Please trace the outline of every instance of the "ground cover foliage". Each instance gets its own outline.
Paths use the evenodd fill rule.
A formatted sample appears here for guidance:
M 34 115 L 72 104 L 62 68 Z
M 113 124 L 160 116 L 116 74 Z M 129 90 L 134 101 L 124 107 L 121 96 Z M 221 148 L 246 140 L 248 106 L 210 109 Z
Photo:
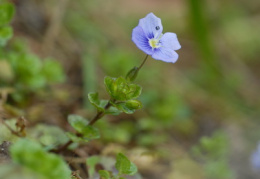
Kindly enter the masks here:
M 259 31 L 259 3 L 241 0 L 236 2 L 229 0 L 224 2 L 187 0 L 183 1 L 153 1 L 149 4 L 144 1 L 77 1 L 63 0 L 59 1 L 17 0 L 1 0 L 0 5 L 0 148 L 0 178 L 9 179 L 60 179 L 98 178 L 105 179 L 136 179 L 143 178 L 156 179 L 160 178 L 171 179 L 230 179 L 259 178 L 259 172 L 257 147 L 260 136 L 259 127 L 259 81 L 258 62 L 260 40 Z M 152 11 L 161 18 L 166 32 L 175 32 L 182 46 L 178 52 L 179 58 L 175 64 L 169 64 L 149 58 L 135 80 L 124 77 L 135 66 L 139 66 L 145 56 L 131 41 L 131 34 L 139 19 Z

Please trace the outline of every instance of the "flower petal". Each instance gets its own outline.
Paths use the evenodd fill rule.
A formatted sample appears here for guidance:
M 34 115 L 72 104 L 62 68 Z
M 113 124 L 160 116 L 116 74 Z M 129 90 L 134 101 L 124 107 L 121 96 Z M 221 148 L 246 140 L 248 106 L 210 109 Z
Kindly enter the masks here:
M 146 17 L 139 20 L 139 25 L 137 26 L 141 26 L 147 38 L 151 39 L 154 38 L 160 38 L 158 37 L 162 34 L 163 28 L 163 27 L 161 23 L 161 19 L 157 17 L 152 13 L 149 13 Z
M 155 49 L 154 54 L 153 53 L 152 58 L 157 59 L 155 60 L 160 60 L 165 62 L 174 63 L 176 62 L 178 58 L 178 54 L 173 50 L 169 48 L 168 48 L 160 47 L 162 48 Z
M 182 47 L 181 46 L 177 38 L 177 35 L 175 33 L 171 33 L 167 32 L 169 33 L 165 33 L 160 40 L 160 41 L 162 45 L 162 47 L 169 48 L 173 50 L 178 50 Z
M 153 54 L 153 51 L 149 44 L 149 40 L 146 36 L 141 26 L 138 26 L 134 28 L 132 32 L 132 40 L 140 50 L 144 51 L 146 54 L 151 55 Z

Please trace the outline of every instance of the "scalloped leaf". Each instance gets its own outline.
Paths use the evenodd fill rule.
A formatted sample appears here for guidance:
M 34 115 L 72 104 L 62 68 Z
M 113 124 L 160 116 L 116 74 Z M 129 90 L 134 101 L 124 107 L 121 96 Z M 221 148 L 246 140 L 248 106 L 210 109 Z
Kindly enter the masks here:
M 130 83 L 126 79 L 122 77 L 116 78 L 109 77 L 107 76 L 104 81 L 106 88 L 106 89 L 112 98 L 119 101 L 126 101 L 132 99 L 134 99 L 140 96 L 142 89 L 142 87 L 136 84 Z
M 129 160 L 126 156 L 121 153 L 120 153 L 118 154 L 117 155 L 116 160 L 116 164 L 115 166 L 119 173 L 119 175 L 124 174 L 130 175 L 134 175 L 138 171 L 136 165 Z

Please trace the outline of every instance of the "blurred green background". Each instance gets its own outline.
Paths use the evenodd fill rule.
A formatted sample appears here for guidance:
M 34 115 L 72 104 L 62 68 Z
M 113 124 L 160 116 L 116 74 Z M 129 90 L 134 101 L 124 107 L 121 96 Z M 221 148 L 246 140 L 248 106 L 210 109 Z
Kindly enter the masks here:
M 145 55 L 131 40 L 132 29 L 138 24 L 139 19 L 151 12 L 162 19 L 164 32 L 176 32 L 182 48 L 177 51 L 179 59 L 174 65 L 155 60 L 150 57 L 138 76 L 137 81 L 144 89 L 140 99 L 144 108 L 131 115 L 107 116 L 96 124 L 102 133 L 97 152 L 100 155 L 108 155 L 124 147 L 129 153 L 145 179 L 242 179 L 259 178 L 258 172 L 252 170 L 250 163 L 250 156 L 260 138 L 259 121 L 260 113 L 259 84 L 260 50 L 260 1 L 236 0 L 217 1 L 213 0 L 133 0 L 129 1 L 123 0 L 92 1 L 84 0 L 61 0 L 57 1 L 47 0 L 12 0 L 16 7 L 16 14 L 12 24 L 15 35 L 6 48 L 15 51 L 1 58 L 11 59 L 7 64 L 0 62 L 1 87 L 6 90 L 10 88 L 14 89 L 7 101 L 8 106 L 4 109 L 11 115 L 24 114 L 31 124 L 32 131 L 37 124 L 56 125 L 67 130 L 66 118 L 68 114 L 73 113 L 89 117 L 94 115 L 94 111 L 87 99 L 88 92 L 98 91 L 103 98 L 108 98 L 103 85 L 103 78 L 107 75 L 115 77 L 123 76 L 134 66 L 140 65 Z M 44 66 L 42 72 L 34 72 L 40 62 Z M 56 62 L 61 63 L 66 75 L 62 75 L 62 70 Z M 24 55 L 27 51 L 38 56 Z M 52 85 L 52 82 L 64 82 L 60 84 Z M 5 66 L 15 66 L 10 69 Z

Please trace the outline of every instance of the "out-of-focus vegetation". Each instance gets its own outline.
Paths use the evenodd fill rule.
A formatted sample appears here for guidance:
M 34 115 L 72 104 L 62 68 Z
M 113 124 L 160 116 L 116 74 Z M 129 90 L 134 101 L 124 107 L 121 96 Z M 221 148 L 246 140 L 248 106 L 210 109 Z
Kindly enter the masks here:
M 3 150 L 0 154 L 0 177 L 9 179 L 24 178 L 70 178 L 68 164 L 73 173 L 73 178 L 98 178 L 102 176 L 106 179 L 119 171 L 123 174 L 131 174 L 135 169 L 131 162 L 136 164 L 139 173 L 131 178 L 167 179 L 232 179 L 259 178 L 259 171 L 253 170 L 250 161 L 251 154 L 255 149 L 260 138 L 259 126 L 260 108 L 259 83 L 260 23 L 260 1 L 229 0 L 223 1 L 203 0 L 121 1 L 117 0 L 105 1 L 66 0 L 56 1 L 22 0 L 7 0 L 0 3 L 0 143 Z M 163 20 L 164 31 L 176 33 L 182 46 L 179 52 L 179 59 L 174 65 L 154 60 L 150 57 L 145 65 L 139 73 L 136 83 L 143 87 L 142 94 L 138 100 L 142 102 L 142 109 L 130 115 L 122 114 L 116 116 L 108 115 L 97 122 L 93 128 L 82 128 L 95 114 L 95 110 L 91 103 L 102 111 L 105 103 L 98 99 L 110 99 L 103 84 L 103 77 L 108 76 L 116 77 L 123 76 L 133 67 L 140 65 L 145 55 L 131 42 L 131 32 L 141 18 L 151 11 Z M 71 140 L 78 142 L 69 146 L 69 150 L 57 155 L 48 152 Z M 121 151 L 130 158 L 128 159 L 122 154 L 120 159 L 115 156 Z M 75 131 L 83 133 L 87 131 L 85 136 L 73 135 Z M 77 114 L 85 117 L 75 116 L 67 120 L 69 114 Z M 120 107 L 128 113 L 133 113 L 125 106 Z M 5 149 L 4 141 L 12 142 Z M 119 166 L 118 161 L 123 161 L 124 165 Z M 100 133 L 100 139 L 92 140 L 98 138 L 97 129 Z M 118 112 L 115 108 L 110 114 Z M 37 167 L 42 160 L 41 169 Z M 20 140 L 25 134 L 27 139 Z M 24 147 L 32 150 L 20 150 Z M 38 157 L 38 162 L 32 159 Z M 10 155 L 14 162 L 10 162 Z M 22 114 L 26 120 L 21 119 Z M 55 164 L 56 170 L 52 170 Z

